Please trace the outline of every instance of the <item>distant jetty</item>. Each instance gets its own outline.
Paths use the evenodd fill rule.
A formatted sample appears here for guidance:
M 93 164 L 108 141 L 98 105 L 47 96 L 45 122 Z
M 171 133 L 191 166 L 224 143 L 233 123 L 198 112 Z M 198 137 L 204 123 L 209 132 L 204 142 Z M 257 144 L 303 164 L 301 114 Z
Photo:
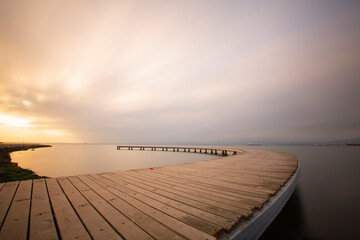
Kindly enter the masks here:
M 346 146 L 360 146 L 360 143 L 350 143 L 349 139 L 345 145 Z
M 251 142 L 247 145 L 250 146 L 261 146 L 263 145 L 257 142 L 253 143 Z

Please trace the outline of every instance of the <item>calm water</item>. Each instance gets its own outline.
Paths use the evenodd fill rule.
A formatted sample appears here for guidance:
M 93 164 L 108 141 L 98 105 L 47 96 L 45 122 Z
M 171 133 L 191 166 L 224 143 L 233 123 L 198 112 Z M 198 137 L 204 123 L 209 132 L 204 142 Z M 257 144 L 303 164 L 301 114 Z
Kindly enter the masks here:
M 250 147 L 246 146 L 245 148 L 272 150 L 286 152 L 293 154 L 297 157 L 301 165 L 301 174 L 297 188 L 279 215 L 270 226 L 260 239 L 275 239 L 360 239 L 360 226 L 359 222 L 360 210 L 360 147 L 321 147 L 299 146 L 268 146 Z M 137 151 L 117 151 L 115 145 L 82 145 L 56 144 L 54 148 L 38 149 L 34 151 L 16 152 L 12 154 L 13 161 L 19 163 L 22 167 L 31 169 L 41 175 L 52 176 L 74 175 L 84 173 L 96 173 L 123 169 L 144 168 L 190 162 L 214 158 L 213 155 L 165 152 Z
M 116 145 L 84 144 L 50 144 L 54 147 L 46 148 L 39 148 L 32 151 L 22 151 L 11 153 L 12 162 L 17 162 L 23 168 L 29 168 L 39 175 L 51 177 L 67 176 L 91 173 L 99 173 L 112 171 L 154 167 L 185 163 L 216 158 L 221 157 L 212 155 L 191 153 L 158 151 L 120 150 L 116 150 Z
M 299 182 L 295 191 L 284 208 L 278 216 L 263 235 L 261 240 L 272 239 L 331 239 L 346 239 L 353 240 L 360 239 L 360 226 L 359 222 L 360 210 L 360 147 L 305 147 L 301 146 L 291 147 L 286 147 L 263 146 L 254 148 L 286 152 L 296 155 L 301 165 L 301 170 Z

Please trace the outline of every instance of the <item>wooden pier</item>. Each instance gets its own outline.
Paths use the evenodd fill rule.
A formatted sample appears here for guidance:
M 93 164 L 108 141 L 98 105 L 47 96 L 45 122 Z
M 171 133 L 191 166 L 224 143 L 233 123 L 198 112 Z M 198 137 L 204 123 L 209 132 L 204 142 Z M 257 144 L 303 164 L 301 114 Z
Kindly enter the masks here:
M 132 145 L 130 146 L 117 146 L 117 150 L 125 149 L 132 150 L 136 149 L 141 150 L 147 150 L 155 151 L 159 150 L 160 151 L 187 152 L 199 153 L 212 154 L 216 155 L 220 154 L 223 156 L 228 156 L 228 152 L 233 154 L 234 155 L 242 153 L 244 151 L 237 149 L 220 148 L 210 147 L 204 147 L 184 146 L 142 146 Z
M 245 219 L 251 219 L 255 211 L 260 210 L 273 194 L 274 196 L 292 176 L 298 167 L 298 162 L 294 156 L 288 154 L 268 151 L 194 147 L 154 146 L 118 146 L 117 149 L 128 149 L 195 152 L 219 154 L 226 156 L 211 160 L 156 168 L 102 173 L 5 183 L 0 183 L 0 239 L 215 239 L 225 232 L 230 232 Z M 228 153 L 235 154 L 228 157 Z

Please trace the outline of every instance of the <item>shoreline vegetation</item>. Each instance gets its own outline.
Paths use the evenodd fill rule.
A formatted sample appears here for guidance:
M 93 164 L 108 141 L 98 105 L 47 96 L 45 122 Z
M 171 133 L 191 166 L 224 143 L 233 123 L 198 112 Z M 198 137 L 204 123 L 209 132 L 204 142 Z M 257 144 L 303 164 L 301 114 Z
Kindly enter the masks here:
M 48 178 L 45 176 L 40 176 L 36 174 L 36 173 L 29 169 L 24 169 L 18 166 L 18 164 L 11 162 L 11 158 L 10 153 L 16 151 L 25 151 L 31 149 L 47 147 L 51 147 L 50 145 L 36 144 L 6 144 L 0 143 L 0 182 L 16 181 L 23 180 L 31 179 Z

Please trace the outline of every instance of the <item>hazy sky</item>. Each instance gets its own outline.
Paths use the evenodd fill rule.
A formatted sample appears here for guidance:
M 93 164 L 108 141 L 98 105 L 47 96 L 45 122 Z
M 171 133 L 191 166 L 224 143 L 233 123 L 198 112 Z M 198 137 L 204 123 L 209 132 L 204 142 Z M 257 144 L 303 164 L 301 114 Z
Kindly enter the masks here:
M 25 0 L 1 0 L 0 5 L 0 141 L 81 142 L 146 143 L 233 144 L 250 141 L 266 142 L 325 141 L 360 137 L 360 1 L 332 0 L 270 1 L 155 1 Z

